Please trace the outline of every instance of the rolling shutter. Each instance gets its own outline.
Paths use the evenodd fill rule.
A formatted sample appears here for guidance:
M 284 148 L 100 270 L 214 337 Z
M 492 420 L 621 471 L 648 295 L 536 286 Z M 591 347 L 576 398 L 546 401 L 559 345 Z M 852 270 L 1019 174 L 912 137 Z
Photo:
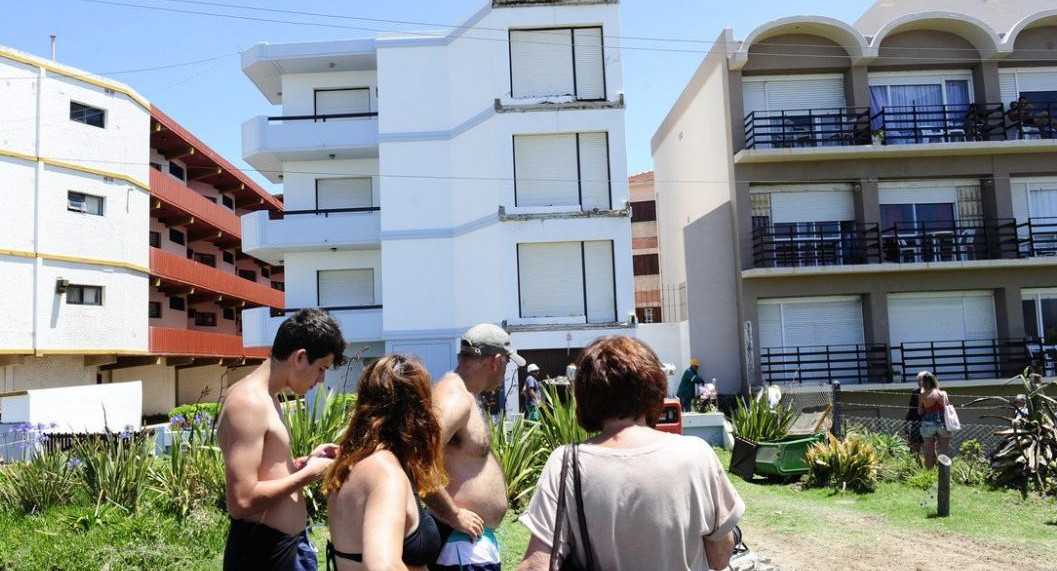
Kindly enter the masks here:
M 316 198 L 317 208 L 321 210 L 328 209 L 355 208 L 368 207 L 373 206 L 372 191 L 372 182 L 370 178 L 333 178 L 317 180 Z
M 827 345 L 855 345 L 864 343 L 861 301 L 858 297 L 820 300 L 771 300 L 758 302 L 758 313 L 761 347 L 807 347 Z
M 1017 72 L 1000 70 L 999 73 L 999 80 L 1001 99 L 1003 103 L 1007 104 L 1018 99 L 1019 93 L 1017 86 Z
M 940 295 L 891 294 L 888 299 L 888 308 L 891 344 L 895 346 L 904 343 L 992 339 L 996 338 L 996 328 L 993 295 L 986 293 L 952 293 Z
M 822 77 L 817 76 L 803 79 L 779 78 L 761 78 L 743 83 L 744 106 L 746 113 L 756 110 L 778 111 L 845 107 L 845 92 L 843 75 L 836 74 Z
M 315 91 L 315 107 L 317 115 L 327 115 L 353 113 L 365 113 L 370 112 L 370 90 L 366 88 L 356 88 L 354 89 L 332 89 Z
M 755 111 L 767 111 L 766 88 L 766 84 L 762 81 L 755 81 L 751 82 L 747 81 L 743 83 L 743 106 L 745 115 Z
M 570 95 L 574 94 L 574 72 L 572 62 L 572 35 L 569 29 L 557 30 L 523 30 L 510 32 L 510 47 L 512 96 L 516 98 Z
M 578 186 L 577 139 L 575 134 L 558 134 L 554 135 L 514 136 L 515 188 L 516 206 L 541 206 L 578 205 L 580 199 Z
M 374 273 L 372 268 L 360 269 L 319 270 L 317 274 L 318 286 L 318 301 L 320 307 L 352 307 L 368 305 L 374 305 Z
M 1016 73 L 1016 80 L 1018 92 L 1043 92 L 1054 91 L 1057 86 L 1057 70 L 1029 71 L 1025 71 L 1021 70 Z
M 957 203 L 957 190 L 955 186 L 949 187 L 917 188 L 890 188 L 880 187 L 879 192 L 879 201 L 880 205 L 891 204 L 917 204 L 940 203 Z
M 588 241 L 583 243 L 584 268 L 586 284 L 587 318 L 588 323 L 616 322 L 615 292 L 613 260 L 613 241 Z
M 1035 218 L 1052 218 L 1057 217 L 1057 187 L 1051 183 L 1045 188 L 1035 188 L 1030 190 L 1029 195 L 1029 205 L 1030 217 Z
M 518 263 L 521 318 L 552 317 L 572 317 L 584 315 L 584 293 L 582 251 L 581 242 L 558 242 L 552 243 L 518 244 Z
M 781 323 L 781 305 L 778 303 L 767 303 L 759 302 L 757 310 L 758 323 L 760 342 L 760 348 L 783 347 L 783 339 Z
M 578 135 L 579 151 L 580 198 L 583 210 L 590 210 L 595 208 L 606 210 L 611 208 L 607 133 L 582 133 Z
M 839 191 L 781 192 L 771 193 L 771 210 L 774 223 L 848 221 L 855 219 L 854 206 L 854 199 L 851 190 Z
M 605 99 L 604 66 L 602 32 L 601 28 L 578 28 L 573 30 L 575 78 L 576 98 L 585 100 L 600 99 Z

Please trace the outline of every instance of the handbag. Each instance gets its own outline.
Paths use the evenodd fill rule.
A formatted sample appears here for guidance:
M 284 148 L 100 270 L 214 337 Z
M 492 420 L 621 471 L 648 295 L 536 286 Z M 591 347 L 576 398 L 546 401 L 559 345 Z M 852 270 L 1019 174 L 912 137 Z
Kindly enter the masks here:
M 560 481 L 549 568 L 550 571 L 595 571 L 594 557 L 587 528 L 582 499 L 580 471 L 578 463 L 578 444 L 570 444 L 565 447 L 560 476 Z M 581 565 L 576 561 L 574 545 L 569 541 L 570 548 L 564 560 L 559 560 L 560 546 L 565 543 L 564 532 L 568 514 L 566 494 L 567 488 L 566 482 L 570 466 L 572 466 L 574 483 L 574 493 L 577 506 L 580 535 L 582 539 L 587 560 L 586 566 Z
M 954 406 L 950 404 L 946 394 L 944 394 L 944 400 L 945 404 L 944 411 L 944 424 L 947 430 L 951 432 L 957 431 L 961 429 L 960 421 Z

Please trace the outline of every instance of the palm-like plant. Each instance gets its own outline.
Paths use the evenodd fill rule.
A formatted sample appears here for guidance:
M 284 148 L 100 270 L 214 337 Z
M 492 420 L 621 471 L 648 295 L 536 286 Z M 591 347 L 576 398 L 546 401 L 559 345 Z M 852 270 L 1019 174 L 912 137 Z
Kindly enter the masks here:
M 779 405 L 772 409 L 767 401 L 763 399 L 751 399 L 747 404 L 739 399 L 737 407 L 730 416 L 734 435 L 755 442 L 773 442 L 780 441 L 788 435 L 790 428 L 799 415 L 791 408 Z
M 319 445 L 327 443 L 336 443 L 347 425 L 349 415 L 354 407 L 356 399 L 353 395 L 337 395 L 333 392 L 320 389 L 315 392 L 311 407 L 303 398 L 287 401 L 283 407 L 283 418 L 289 432 L 292 458 L 306 457 Z M 325 517 L 326 502 L 322 493 L 321 484 L 317 482 L 304 489 L 304 494 L 310 518 L 314 520 Z
M 832 487 L 842 490 L 847 488 L 859 493 L 872 491 L 876 486 L 880 461 L 876 454 L 872 445 L 865 438 L 858 436 L 851 436 L 842 442 L 830 433 L 827 441 L 816 443 L 809 448 L 805 457 L 809 469 L 807 485 L 817 487 Z
M 542 387 L 543 406 L 540 407 L 540 417 L 539 428 L 541 437 L 548 454 L 559 446 L 566 444 L 583 441 L 593 435 L 580 427 L 576 418 L 576 399 L 570 391 L 563 400 L 556 387 L 550 384 L 544 383 Z
M 525 421 L 522 416 L 511 423 L 509 430 L 505 429 L 506 420 L 502 418 L 497 422 L 489 422 L 492 450 L 503 471 L 506 481 L 508 502 L 516 509 L 524 505 L 531 496 L 535 489 L 543 465 L 550 452 L 543 446 L 538 423 Z

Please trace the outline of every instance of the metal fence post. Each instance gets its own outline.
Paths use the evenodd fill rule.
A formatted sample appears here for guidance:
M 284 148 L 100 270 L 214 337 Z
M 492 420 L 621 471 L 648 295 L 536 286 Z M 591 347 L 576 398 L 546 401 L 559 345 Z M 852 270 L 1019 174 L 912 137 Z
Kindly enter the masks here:
M 834 437 L 841 439 L 842 412 L 841 401 L 841 396 L 840 381 L 833 381 L 831 387 L 832 415 L 832 426 L 831 431 Z

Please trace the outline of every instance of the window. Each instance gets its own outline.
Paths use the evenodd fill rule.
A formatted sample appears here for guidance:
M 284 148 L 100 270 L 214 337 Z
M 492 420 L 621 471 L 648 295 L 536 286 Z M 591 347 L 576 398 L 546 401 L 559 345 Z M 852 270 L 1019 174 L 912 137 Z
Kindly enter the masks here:
M 264 278 L 270 278 L 270 272 L 267 268 L 263 268 L 263 266 L 260 270 L 261 277 Z
M 216 313 L 212 312 L 200 312 L 196 311 L 194 314 L 195 326 L 208 327 L 216 327 Z
M 608 133 L 568 133 L 543 135 L 514 135 L 515 201 L 516 206 L 579 206 L 583 210 L 611 208 L 609 169 Z
M 318 306 L 323 307 L 350 307 L 369 306 L 375 304 L 374 289 L 374 271 L 370 268 L 358 269 L 321 270 L 317 272 L 317 284 Z
M 213 254 L 199 253 L 195 253 L 193 256 L 194 261 L 212 267 L 216 268 L 216 256 Z
M 233 211 L 235 208 L 234 200 L 230 197 L 226 195 L 221 195 L 220 197 L 223 205 L 224 206 Z
M 169 307 L 174 310 L 181 311 L 185 311 L 185 302 L 184 298 L 180 297 L 170 297 L 169 300 Z
M 148 305 L 148 318 L 162 318 L 162 309 L 161 302 L 151 301 Z
M 660 311 L 660 307 L 641 307 L 636 310 L 638 319 L 640 323 L 652 323 L 659 322 Z
M 1050 345 L 1057 344 L 1057 290 L 1038 290 L 1032 291 L 1024 290 L 1022 303 L 1026 337 L 1041 340 L 1042 343 Z
M 639 201 L 631 203 L 632 211 L 632 222 L 639 222 L 656 221 L 656 202 L 651 200 L 652 201 Z
M 633 272 L 634 276 L 659 274 L 659 254 L 646 254 L 642 255 L 633 255 Z
M 234 264 L 234 255 L 232 252 L 224 251 L 222 254 L 222 258 L 224 262 L 230 264 Z
M 526 98 L 556 96 L 573 96 L 579 100 L 602 100 L 606 98 L 602 27 L 510 30 L 511 94 L 513 98 Z
M 316 180 L 316 208 L 320 210 L 328 210 L 352 208 L 363 208 L 373 206 L 372 189 L 372 179 L 368 177 L 359 177 L 355 178 L 328 178 Z
M 252 270 L 248 270 L 240 269 L 238 271 L 238 275 L 243 278 L 255 282 L 257 278 L 256 276 L 256 272 Z
M 69 285 L 66 294 L 67 304 L 78 305 L 95 305 L 99 306 L 103 305 L 102 296 L 103 287 L 99 286 L 75 285 Z
M 153 162 L 150 162 L 150 167 L 155 170 L 160 171 L 158 172 L 162 171 L 161 164 Z
M 195 253 L 193 249 L 187 247 L 186 252 L 186 258 L 189 259 L 193 259 Z
M 183 181 L 187 180 L 185 170 L 182 166 L 170 161 L 168 169 L 170 174 L 175 177 Z
M 97 108 L 71 101 L 70 104 L 70 119 L 74 121 L 101 128 L 105 128 L 105 110 Z
M 235 320 L 235 310 L 232 308 L 223 308 L 223 318 L 227 320 Z
M 185 235 L 181 232 L 175 229 L 170 228 L 169 233 L 169 240 L 177 244 L 181 245 L 185 245 Z
M 150 231 L 149 234 L 149 244 L 151 247 L 160 248 L 160 232 Z
M 271 287 L 279 291 L 284 291 L 285 287 L 284 282 L 272 281 L 271 283 Z
M 518 267 L 520 314 L 522 318 L 549 318 L 585 317 L 588 323 L 616 321 L 616 305 L 612 240 L 581 242 L 527 243 L 518 245 Z
M 920 203 L 918 204 L 884 204 L 880 205 L 882 224 L 882 230 L 890 230 L 899 223 L 901 228 L 911 229 L 914 224 L 920 224 L 922 229 L 934 229 L 953 226 L 954 216 L 954 203 Z
M 67 207 L 69 211 L 78 212 L 99 216 L 103 216 L 103 210 L 104 198 L 100 197 L 72 191 L 68 191 L 68 203 Z
M 338 89 L 318 89 L 314 90 L 315 104 L 315 115 L 320 116 L 326 116 L 344 114 L 351 114 L 370 113 L 370 88 L 340 88 Z

